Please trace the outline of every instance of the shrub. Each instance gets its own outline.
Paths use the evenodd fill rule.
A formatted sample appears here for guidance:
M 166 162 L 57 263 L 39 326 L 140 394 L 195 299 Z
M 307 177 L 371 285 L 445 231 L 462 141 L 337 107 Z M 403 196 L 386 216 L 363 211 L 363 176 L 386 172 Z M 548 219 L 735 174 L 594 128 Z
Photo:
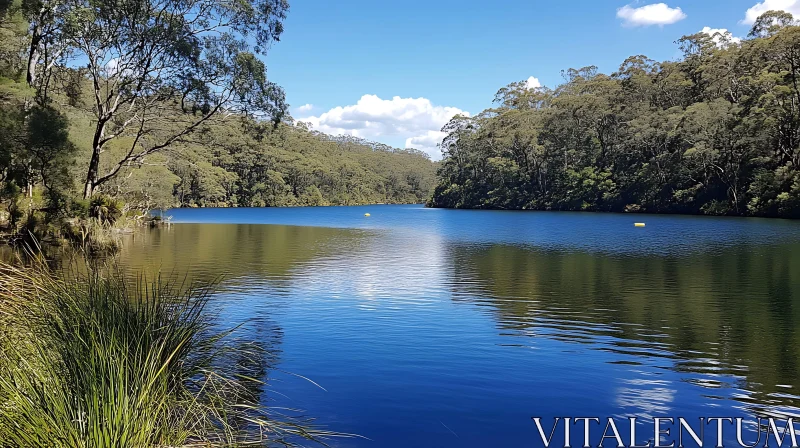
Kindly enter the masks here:
M 61 232 L 64 238 L 81 247 L 91 253 L 98 253 L 113 252 L 119 249 L 122 243 L 121 236 L 117 229 L 112 224 L 93 219 L 84 220 L 78 219 L 70 219 L 64 221 L 61 228 Z
M 712 200 L 701 207 L 702 212 L 707 215 L 721 216 L 726 215 L 731 213 L 731 208 L 729 202 L 725 201 L 716 200 Z
M 89 204 L 89 215 L 103 223 L 114 224 L 117 220 L 123 216 L 124 210 L 124 202 L 107 195 L 101 194 L 92 198 Z

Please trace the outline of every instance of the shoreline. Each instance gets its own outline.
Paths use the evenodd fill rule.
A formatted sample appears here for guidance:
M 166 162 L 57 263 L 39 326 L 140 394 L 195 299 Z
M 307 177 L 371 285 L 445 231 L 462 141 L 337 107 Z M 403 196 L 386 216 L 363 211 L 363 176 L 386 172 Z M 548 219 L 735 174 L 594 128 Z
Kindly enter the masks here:
M 535 209 L 525 209 L 477 208 L 463 208 L 432 206 L 425 204 L 426 208 L 449 210 L 482 211 L 522 212 L 539 212 L 544 213 L 548 212 L 569 213 L 600 214 L 607 214 L 651 216 L 677 216 L 698 217 L 721 218 L 742 218 L 796 221 L 800 221 L 800 218 L 796 218 L 781 216 L 757 215 L 725 214 L 721 215 L 696 213 L 674 212 L 658 212 L 638 211 L 634 212 L 618 211 L 594 210 L 557 210 Z

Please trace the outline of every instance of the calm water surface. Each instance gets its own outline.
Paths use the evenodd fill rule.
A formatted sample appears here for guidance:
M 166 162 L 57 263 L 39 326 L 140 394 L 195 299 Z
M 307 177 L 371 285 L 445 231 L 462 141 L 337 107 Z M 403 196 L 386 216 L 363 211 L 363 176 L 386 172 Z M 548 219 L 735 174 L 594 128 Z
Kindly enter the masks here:
M 271 384 L 262 392 L 265 403 L 304 410 L 329 429 L 360 434 L 370 439 L 333 442 L 340 447 L 541 447 L 532 416 L 597 416 L 602 417 L 800 415 L 800 222 L 776 220 L 598 214 L 432 210 L 417 206 L 360 207 L 277 209 L 185 209 L 169 211 L 175 225 L 136 236 L 124 246 L 121 263 L 137 268 L 182 272 L 190 266 L 192 280 L 206 281 L 224 276 L 214 302 L 222 324 L 251 320 L 248 336 L 272 340 L 279 352 L 278 361 L 264 368 Z M 633 221 L 647 221 L 647 228 L 634 228 Z M 288 373 L 307 376 L 322 388 Z

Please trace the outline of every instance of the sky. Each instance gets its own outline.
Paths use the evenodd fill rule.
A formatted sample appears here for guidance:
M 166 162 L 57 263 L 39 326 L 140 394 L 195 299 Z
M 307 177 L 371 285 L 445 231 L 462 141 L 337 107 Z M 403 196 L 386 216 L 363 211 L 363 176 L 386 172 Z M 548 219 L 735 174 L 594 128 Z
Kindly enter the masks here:
M 457 114 L 474 115 L 491 106 L 495 92 L 513 82 L 527 80 L 530 87 L 554 87 L 562 82 L 561 71 L 595 64 L 603 73 L 613 73 L 628 56 L 643 54 L 655 60 L 675 60 L 681 56 L 675 41 L 680 37 L 706 30 L 728 30 L 734 38 L 745 38 L 755 17 L 770 9 L 789 11 L 800 20 L 800 0 L 655 0 L 525 0 L 290 0 L 291 7 L 281 41 L 273 45 L 266 58 L 270 79 L 285 88 L 293 119 L 310 123 L 314 129 L 331 134 L 349 134 L 402 148 L 411 147 L 425 151 L 435 160 L 440 159 L 441 127 Z

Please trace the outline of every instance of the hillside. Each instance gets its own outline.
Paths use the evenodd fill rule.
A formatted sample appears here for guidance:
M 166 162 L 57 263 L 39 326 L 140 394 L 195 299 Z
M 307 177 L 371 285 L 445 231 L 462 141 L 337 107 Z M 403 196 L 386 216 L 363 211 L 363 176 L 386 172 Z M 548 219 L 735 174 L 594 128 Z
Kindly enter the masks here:
M 444 129 L 450 133 L 444 144 L 445 157 L 440 172 L 440 180 L 430 203 L 433 207 L 638 212 L 785 217 L 800 217 L 800 29 L 786 13 L 770 12 L 758 19 L 748 39 L 740 41 L 729 35 L 699 33 L 678 40 L 683 57 L 676 61 L 657 62 L 641 55 L 627 58 L 614 74 L 602 74 L 594 66 L 564 71 L 565 82 L 554 89 L 529 89 L 525 82 L 511 84 L 497 92 L 496 107 L 471 118 L 457 117 Z

